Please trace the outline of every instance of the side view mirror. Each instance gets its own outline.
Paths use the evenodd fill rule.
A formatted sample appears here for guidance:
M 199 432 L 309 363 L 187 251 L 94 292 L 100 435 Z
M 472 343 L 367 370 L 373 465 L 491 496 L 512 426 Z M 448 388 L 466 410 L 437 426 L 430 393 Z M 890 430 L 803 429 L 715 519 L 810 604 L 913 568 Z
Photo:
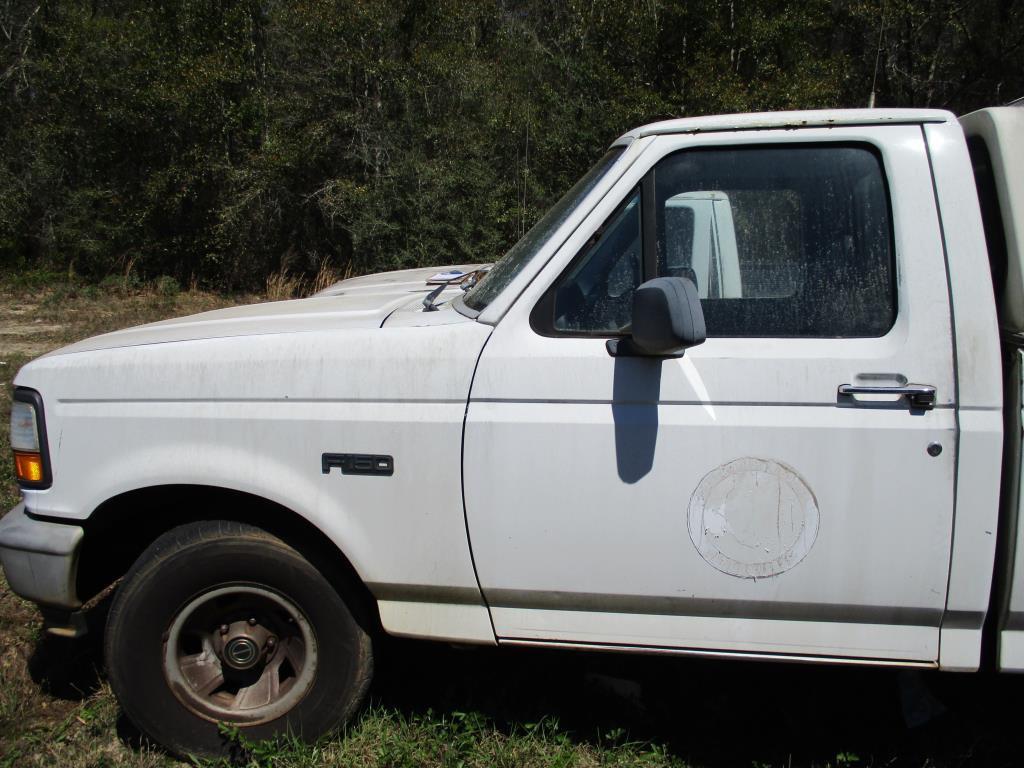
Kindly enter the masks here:
M 634 291 L 631 333 L 629 337 L 608 340 L 606 346 L 610 355 L 616 356 L 680 357 L 687 348 L 703 343 L 706 338 L 706 326 L 695 281 L 682 277 L 658 277 L 643 283 Z

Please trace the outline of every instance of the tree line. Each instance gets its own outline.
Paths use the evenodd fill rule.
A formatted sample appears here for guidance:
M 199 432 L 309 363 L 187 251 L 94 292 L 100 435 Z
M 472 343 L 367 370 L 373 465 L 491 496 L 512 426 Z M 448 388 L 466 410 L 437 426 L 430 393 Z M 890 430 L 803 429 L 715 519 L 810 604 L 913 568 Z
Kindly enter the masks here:
M 97 279 L 110 274 L 166 275 L 214 288 L 252 288 L 272 272 L 313 273 L 323 264 L 357 273 L 422 265 L 494 260 L 626 129 L 658 118 L 737 111 L 866 106 L 873 93 L 876 106 L 940 107 L 961 113 L 1024 95 L 1024 0 L 347 0 L 167 0 L 155 4 L 129 0 L 0 0 L 0 265 L 5 270 L 46 269 Z

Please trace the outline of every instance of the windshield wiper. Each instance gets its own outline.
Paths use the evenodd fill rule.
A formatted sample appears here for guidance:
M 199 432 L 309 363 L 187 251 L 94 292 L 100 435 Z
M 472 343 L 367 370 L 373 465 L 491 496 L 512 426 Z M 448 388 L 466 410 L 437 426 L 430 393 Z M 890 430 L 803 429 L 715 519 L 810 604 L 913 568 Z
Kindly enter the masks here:
M 450 283 L 442 283 L 424 297 L 422 304 L 424 308 L 424 311 L 437 311 L 438 307 L 434 304 L 442 292 L 447 288 Z
M 437 311 L 438 309 L 436 302 L 442 292 L 448 287 L 454 284 L 458 284 L 462 288 L 463 292 L 467 292 L 479 282 L 486 274 L 490 269 L 492 265 L 487 264 L 466 274 L 460 275 L 442 283 L 424 297 L 422 304 L 425 311 Z

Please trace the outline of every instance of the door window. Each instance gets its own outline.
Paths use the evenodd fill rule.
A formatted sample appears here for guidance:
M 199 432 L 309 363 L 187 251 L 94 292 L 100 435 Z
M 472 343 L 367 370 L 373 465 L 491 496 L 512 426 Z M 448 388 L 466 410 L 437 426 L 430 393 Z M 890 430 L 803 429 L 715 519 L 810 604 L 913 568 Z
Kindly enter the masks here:
M 897 307 L 894 252 L 888 191 L 879 154 L 866 144 L 816 144 L 682 150 L 661 160 L 644 183 L 644 200 L 636 189 L 595 234 L 537 306 L 531 321 L 540 334 L 613 336 L 628 332 L 634 288 L 656 275 L 688 277 L 697 285 L 709 337 L 875 337 L 885 335 L 895 322 Z
M 888 198 L 880 157 L 865 145 L 816 145 L 686 150 L 667 157 L 653 170 L 658 274 L 691 276 L 697 284 L 709 336 L 869 337 L 885 335 L 896 317 L 895 273 Z M 696 224 L 690 230 L 677 221 L 681 205 L 692 210 Z
M 616 334 L 629 324 L 633 292 L 642 280 L 641 219 L 640 193 L 637 189 L 593 236 L 576 261 L 554 287 L 554 329 L 560 332 L 605 333 Z

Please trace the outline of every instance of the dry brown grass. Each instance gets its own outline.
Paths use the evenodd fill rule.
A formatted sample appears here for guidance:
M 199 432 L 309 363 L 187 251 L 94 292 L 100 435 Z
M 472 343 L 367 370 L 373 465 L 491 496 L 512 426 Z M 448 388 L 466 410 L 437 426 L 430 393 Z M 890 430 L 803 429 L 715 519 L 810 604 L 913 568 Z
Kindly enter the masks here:
M 292 275 L 287 270 L 283 270 L 272 274 L 266 279 L 266 295 L 269 300 L 276 301 L 292 299 L 303 293 L 306 282 L 304 278 Z
M 320 263 L 317 273 L 312 278 L 308 278 L 293 274 L 286 268 L 271 274 L 266 281 L 266 297 L 272 301 L 285 300 L 312 295 L 330 286 L 339 281 L 354 276 L 351 264 L 342 269 L 335 268 L 326 257 Z
M 310 278 L 291 273 L 287 267 L 281 270 L 271 273 L 266 280 L 266 298 L 272 301 L 282 301 L 288 299 L 296 299 L 318 293 L 340 281 L 349 279 L 353 274 L 351 262 L 341 269 L 332 264 L 329 259 L 322 259 L 315 274 Z
M 48 350 L 94 335 L 126 327 L 264 299 L 254 295 L 226 296 L 200 291 L 187 291 L 166 295 L 150 290 L 109 291 L 90 286 L 59 285 L 37 290 L 17 289 L 0 285 L 0 361 L 15 355 L 34 357 Z

